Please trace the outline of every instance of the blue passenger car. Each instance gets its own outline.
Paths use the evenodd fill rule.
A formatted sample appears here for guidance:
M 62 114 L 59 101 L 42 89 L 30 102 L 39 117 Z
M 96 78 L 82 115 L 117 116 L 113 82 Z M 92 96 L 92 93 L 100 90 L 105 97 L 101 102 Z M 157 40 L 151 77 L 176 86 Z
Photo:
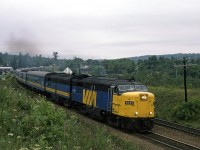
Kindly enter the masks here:
M 15 73 L 16 75 L 16 79 L 21 82 L 21 83 L 26 84 L 27 72 L 27 70 L 23 69 L 17 69 Z
M 45 81 L 45 77 L 48 73 L 49 75 L 49 72 L 39 71 L 28 71 L 27 74 L 27 85 L 31 87 L 44 92 L 45 91 L 45 87 L 44 85 Z

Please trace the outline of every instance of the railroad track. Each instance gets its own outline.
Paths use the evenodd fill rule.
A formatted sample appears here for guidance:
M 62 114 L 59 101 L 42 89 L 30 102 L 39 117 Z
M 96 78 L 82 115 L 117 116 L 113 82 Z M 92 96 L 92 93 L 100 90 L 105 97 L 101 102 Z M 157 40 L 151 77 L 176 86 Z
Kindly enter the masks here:
M 144 134 L 140 134 L 139 136 L 146 139 L 157 143 L 163 145 L 172 149 L 181 150 L 200 150 L 200 147 L 198 147 L 182 142 L 175 139 L 170 138 L 159 134 L 158 133 L 150 132 L 151 133 Z
M 188 133 L 198 136 L 200 136 L 200 130 L 198 129 L 193 128 L 185 126 L 175 123 L 161 119 L 157 118 L 155 118 L 154 123 L 159 125 L 175 129 L 176 130 L 182 131 Z

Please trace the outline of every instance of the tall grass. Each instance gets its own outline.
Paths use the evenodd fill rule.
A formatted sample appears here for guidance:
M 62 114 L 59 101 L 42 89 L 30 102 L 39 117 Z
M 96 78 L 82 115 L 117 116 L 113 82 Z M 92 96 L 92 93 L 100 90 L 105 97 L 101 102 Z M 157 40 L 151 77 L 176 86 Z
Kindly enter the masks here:
M 155 107 L 156 111 L 156 116 L 165 119 L 173 121 L 182 124 L 197 128 L 200 128 L 200 93 L 200 89 L 188 89 L 188 101 L 186 104 L 184 97 L 184 89 L 177 88 L 173 87 L 149 87 L 150 91 L 155 94 L 156 98 L 156 103 Z
M 83 149 L 81 150 L 89 149 L 93 150 L 94 149 L 119 149 L 138 149 L 139 147 L 113 136 L 102 126 L 96 128 L 94 125 L 83 122 L 78 119 L 77 116 L 66 113 L 63 109 L 56 107 L 51 103 L 47 101 L 44 97 L 40 96 L 31 96 L 30 92 L 25 91 L 16 87 L 12 85 L 12 79 L 7 79 L 3 81 L 0 79 L 0 147 L 2 150 L 13 149 L 20 149 L 22 150 L 29 149 Z

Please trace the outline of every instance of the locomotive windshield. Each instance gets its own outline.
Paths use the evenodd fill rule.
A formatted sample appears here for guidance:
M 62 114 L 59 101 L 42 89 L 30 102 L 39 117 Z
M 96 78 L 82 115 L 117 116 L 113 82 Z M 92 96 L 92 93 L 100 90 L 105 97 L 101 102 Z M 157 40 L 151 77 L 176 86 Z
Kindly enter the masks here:
M 136 84 L 138 85 L 120 85 L 118 86 L 119 92 L 133 91 L 144 91 L 144 92 L 148 91 L 147 87 L 141 84 Z

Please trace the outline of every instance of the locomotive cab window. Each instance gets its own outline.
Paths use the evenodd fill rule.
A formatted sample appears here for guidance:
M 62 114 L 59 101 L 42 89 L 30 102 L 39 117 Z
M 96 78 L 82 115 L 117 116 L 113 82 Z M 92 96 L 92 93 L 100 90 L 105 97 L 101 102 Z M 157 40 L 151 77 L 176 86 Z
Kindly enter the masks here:
M 148 91 L 147 87 L 141 84 L 136 84 L 138 85 L 120 85 L 118 86 L 119 90 L 119 92 L 123 92 L 134 91 L 144 91 L 144 92 Z
M 135 86 L 133 85 L 119 85 L 118 88 L 119 88 L 119 92 L 133 91 L 135 90 Z
M 142 91 L 147 92 L 148 91 L 147 87 L 141 84 L 139 85 L 135 85 L 135 89 L 138 91 Z

